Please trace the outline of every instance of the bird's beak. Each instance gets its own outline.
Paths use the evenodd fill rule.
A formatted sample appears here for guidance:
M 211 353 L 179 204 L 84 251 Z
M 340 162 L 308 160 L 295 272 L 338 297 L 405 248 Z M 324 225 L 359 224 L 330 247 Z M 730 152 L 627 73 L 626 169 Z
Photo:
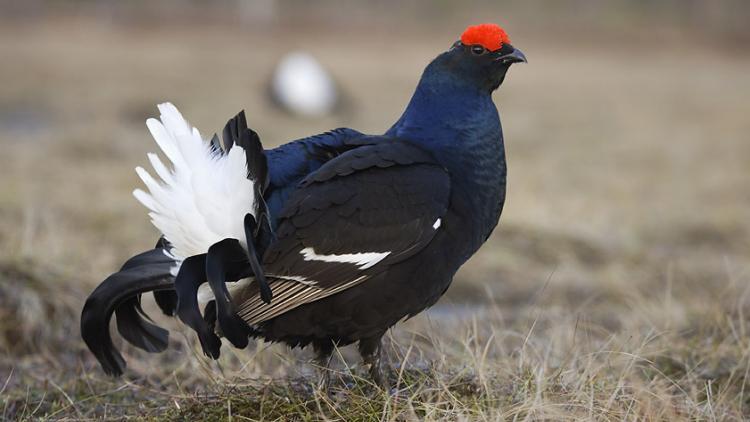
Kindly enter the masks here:
M 496 61 L 500 61 L 504 64 L 521 63 L 527 63 L 527 60 L 524 54 L 518 49 L 514 48 L 512 51 L 497 58 Z

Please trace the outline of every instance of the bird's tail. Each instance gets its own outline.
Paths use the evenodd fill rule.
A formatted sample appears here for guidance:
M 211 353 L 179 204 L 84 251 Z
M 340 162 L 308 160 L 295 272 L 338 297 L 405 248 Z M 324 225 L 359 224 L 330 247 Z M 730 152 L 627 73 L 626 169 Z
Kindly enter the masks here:
M 188 257 L 206 252 L 211 245 L 226 238 L 244 239 L 243 219 L 246 214 L 257 215 L 257 185 L 266 183 L 265 179 L 259 180 L 260 175 L 254 172 L 260 164 L 259 159 L 265 166 L 265 158 L 261 147 L 259 154 L 253 154 L 247 147 L 256 145 L 251 143 L 247 133 L 241 132 L 231 122 L 245 119 L 243 112 L 229 122 L 224 131 L 224 142 L 220 143 L 216 136 L 210 143 L 204 140 L 197 129 L 188 123 L 174 105 L 166 103 L 159 105 L 160 119 L 147 119 L 147 125 L 155 141 L 167 159 L 167 165 L 155 154 L 147 154 L 156 176 L 139 167 L 135 169 L 148 190 L 135 189 L 134 196 L 148 209 L 154 225 L 171 244 L 170 253 L 180 262 Z M 265 177 L 266 171 L 263 167 L 261 176 Z M 179 270 L 178 266 L 173 269 L 174 275 Z M 249 145 L 243 145 L 241 141 L 247 141 Z
M 117 327 L 122 337 L 137 347 L 150 352 L 160 352 L 166 349 L 168 342 L 168 331 L 152 323 L 143 310 L 140 303 L 142 293 L 153 291 L 159 305 L 164 312 L 171 315 L 176 305 L 176 297 L 174 291 L 174 278 L 170 271 L 175 264 L 175 260 L 167 255 L 167 243 L 162 239 L 154 249 L 135 256 L 128 260 L 119 271 L 109 276 L 94 290 L 85 303 L 81 317 L 81 334 L 88 347 L 96 357 L 107 374 L 112 375 L 121 375 L 125 366 L 124 360 L 112 341 L 109 330 L 109 325 L 113 312 L 116 316 Z
M 168 331 L 152 323 L 141 307 L 140 301 L 143 293 L 152 291 L 157 303 L 165 314 L 177 316 L 199 332 L 204 349 L 217 358 L 220 344 L 213 334 L 214 321 L 227 319 L 231 311 L 230 297 L 223 285 L 224 281 L 234 281 L 238 277 L 218 277 L 210 288 L 218 300 L 210 302 L 202 316 L 198 307 L 197 288 L 206 281 L 206 271 L 190 271 L 182 266 L 188 262 L 200 264 L 210 260 L 213 264 L 225 264 L 227 252 L 211 246 L 236 238 L 238 249 L 248 258 L 233 272 L 254 278 L 270 301 L 270 291 L 260 266 L 260 258 L 274 237 L 269 214 L 263 195 L 268 184 L 268 167 L 262 146 L 256 133 L 247 127 L 244 111 L 229 120 L 223 131 L 223 141 L 215 136 L 208 142 L 203 141 L 199 133 L 186 122 L 174 106 L 167 103 L 159 106 L 162 122 L 150 119 L 147 126 L 172 165 L 169 170 L 155 154 L 149 154 L 149 159 L 161 180 L 157 181 L 141 168 L 137 171 L 149 189 L 149 193 L 137 190 L 134 196 L 151 210 L 151 217 L 163 236 L 155 248 L 129 259 L 118 272 L 111 275 L 98 286 L 86 301 L 81 318 L 81 335 L 108 375 L 121 375 L 126 364 L 112 340 L 109 330 L 110 319 L 115 313 L 118 331 L 124 339 L 137 347 L 150 352 L 164 352 L 168 343 Z M 248 338 L 243 329 L 238 329 L 233 341 L 242 344 L 241 336 Z

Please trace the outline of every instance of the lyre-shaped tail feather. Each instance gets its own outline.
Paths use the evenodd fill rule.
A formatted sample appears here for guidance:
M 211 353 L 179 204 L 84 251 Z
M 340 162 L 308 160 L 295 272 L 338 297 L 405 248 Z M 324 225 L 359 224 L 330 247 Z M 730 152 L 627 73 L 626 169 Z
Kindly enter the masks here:
M 121 375 L 126 363 L 113 343 L 109 330 L 111 315 L 116 312 L 118 329 L 125 339 L 139 348 L 152 352 L 164 351 L 167 346 L 168 332 L 152 323 L 140 307 L 140 294 L 150 291 L 170 291 L 173 286 L 174 278 L 170 273 L 170 268 L 174 265 L 174 261 L 165 255 L 165 250 L 158 245 L 155 249 L 140 254 L 128 260 L 117 273 L 112 274 L 93 291 L 85 303 L 81 317 L 81 334 L 85 342 L 102 366 L 105 372 L 111 375 Z
M 257 134 L 248 128 L 242 112 L 229 121 L 225 127 L 223 144 L 216 136 L 210 141 L 204 141 L 197 130 L 189 125 L 172 104 L 159 104 L 160 120 L 148 119 L 147 126 L 168 161 L 169 167 L 155 154 L 147 154 L 157 178 L 139 166 L 136 170 L 149 191 L 134 190 L 134 196 L 149 209 L 153 223 L 163 235 L 156 248 L 128 260 L 119 271 L 102 282 L 87 300 L 81 315 L 81 333 L 87 345 L 97 358 L 106 372 L 113 375 L 121 374 L 125 366 L 124 360 L 114 345 L 109 332 L 109 322 L 114 313 L 117 317 L 117 328 L 125 340 L 142 349 L 152 352 L 162 352 L 167 346 L 168 332 L 151 322 L 140 306 L 142 293 L 152 291 L 160 308 L 168 315 L 176 314 L 210 340 L 202 345 L 213 358 L 218 357 L 220 342 L 213 332 L 218 315 L 223 317 L 232 309 L 224 306 L 220 315 L 214 301 L 204 320 L 198 308 L 197 289 L 207 275 L 204 270 L 190 275 L 195 278 L 193 284 L 178 283 L 174 276 L 190 271 L 190 262 L 203 262 L 211 246 L 226 240 L 234 239 L 238 249 L 247 256 L 247 268 L 240 268 L 240 275 L 261 274 L 254 279 L 270 292 L 258 260 L 273 237 L 268 209 L 262 197 L 268 182 L 268 168 L 265 155 Z M 225 281 L 236 281 L 238 276 L 228 272 L 211 290 L 224 289 Z M 245 222 L 259 217 L 262 223 L 249 232 Z M 233 332 L 235 340 L 245 333 L 245 327 L 240 327 Z M 224 263 L 224 255 L 218 254 L 212 262 Z

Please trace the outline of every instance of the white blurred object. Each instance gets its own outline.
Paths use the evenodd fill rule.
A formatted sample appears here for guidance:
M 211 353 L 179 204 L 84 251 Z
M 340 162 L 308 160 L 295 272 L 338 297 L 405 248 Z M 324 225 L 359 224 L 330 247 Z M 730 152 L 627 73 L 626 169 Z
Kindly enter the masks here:
M 339 96 L 336 84 L 331 76 L 313 56 L 306 52 L 297 51 L 286 54 L 281 60 L 274 72 L 271 83 L 271 93 L 275 101 L 282 107 L 288 111 L 295 114 L 312 117 L 317 117 L 332 113 L 339 100 Z

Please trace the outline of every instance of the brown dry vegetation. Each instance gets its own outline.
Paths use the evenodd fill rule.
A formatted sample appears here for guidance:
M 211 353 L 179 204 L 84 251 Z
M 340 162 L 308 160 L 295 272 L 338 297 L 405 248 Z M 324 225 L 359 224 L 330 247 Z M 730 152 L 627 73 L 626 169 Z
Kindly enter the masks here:
M 717 40 L 681 42 L 671 38 L 643 44 L 616 37 L 568 42 L 559 35 L 506 26 L 532 63 L 514 68 L 496 98 L 505 128 L 510 169 L 509 198 L 501 224 L 486 246 L 461 270 L 447 296 L 432 310 L 400 325 L 389 334 L 388 349 L 399 392 L 386 395 L 369 385 L 348 348 L 340 351 L 338 392 L 331 397 L 316 393 L 308 353 L 256 342 L 245 351 L 225 351 L 218 363 L 203 359 L 190 332 L 161 316 L 158 321 L 174 329 L 171 352 L 152 356 L 124 346 L 130 369 L 123 379 L 107 379 L 80 342 L 77 316 L 88 291 L 129 256 L 151 246 L 158 235 L 129 191 L 139 184 L 132 168 L 145 162 L 145 153 L 154 149 L 143 123 L 158 101 L 172 100 L 205 135 L 219 129 L 227 118 L 243 107 L 267 146 L 344 125 L 375 134 L 384 130 L 401 112 L 425 63 L 454 40 L 466 22 L 414 30 L 353 31 L 349 28 L 253 30 L 218 24 L 112 25 L 84 17 L 0 24 L 0 375 L 0 419 L 154 418 L 181 419 L 247 418 L 262 419 L 645 420 L 741 420 L 750 414 L 747 376 L 750 369 L 750 171 L 750 56 Z M 262 93 L 274 60 L 291 47 L 307 48 L 332 70 L 352 99 L 347 113 L 316 121 L 294 119 L 271 108 Z

